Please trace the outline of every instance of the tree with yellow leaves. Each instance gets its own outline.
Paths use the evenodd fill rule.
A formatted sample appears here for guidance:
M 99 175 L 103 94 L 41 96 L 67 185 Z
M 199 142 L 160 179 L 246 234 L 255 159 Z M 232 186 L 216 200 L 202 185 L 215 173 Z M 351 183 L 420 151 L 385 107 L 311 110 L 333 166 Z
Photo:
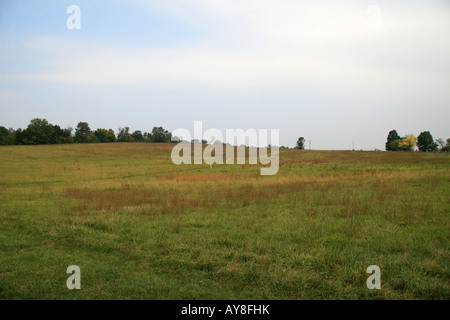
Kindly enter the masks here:
M 413 151 L 415 146 L 416 146 L 416 142 L 417 140 L 415 136 L 411 134 L 404 136 L 398 144 L 398 149 L 404 151 Z

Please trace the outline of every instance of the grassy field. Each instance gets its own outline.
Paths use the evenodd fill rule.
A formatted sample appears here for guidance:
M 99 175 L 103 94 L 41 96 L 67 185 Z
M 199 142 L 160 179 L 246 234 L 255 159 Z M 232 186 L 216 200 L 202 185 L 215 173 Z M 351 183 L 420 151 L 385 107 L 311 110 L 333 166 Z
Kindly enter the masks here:
M 68 145 L 0 147 L 0 299 L 450 299 L 449 231 L 450 155 L 413 153 L 280 150 L 280 169 L 276 176 L 260 176 L 258 165 L 174 165 L 169 157 L 173 144 L 116 143 Z M 368 290 L 366 267 L 377 264 L 381 269 L 381 290 Z M 81 290 L 68 290 L 66 268 L 77 264 L 81 269 Z

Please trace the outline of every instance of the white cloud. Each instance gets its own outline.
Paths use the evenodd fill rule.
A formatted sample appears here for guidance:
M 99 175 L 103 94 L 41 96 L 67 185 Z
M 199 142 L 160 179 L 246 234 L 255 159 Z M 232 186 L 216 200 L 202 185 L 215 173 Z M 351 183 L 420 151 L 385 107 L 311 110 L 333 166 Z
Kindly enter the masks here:
M 200 85 L 242 89 L 277 84 L 300 85 L 304 84 L 322 86 L 329 94 L 346 95 L 348 90 L 368 92 L 410 90 L 419 84 L 421 89 L 433 95 L 440 94 L 448 97 L 446 86 L 450 83 L 448 56 L 450 52 L 450 43 L 446 34 L 449 28 L 448 14 L 432 7 L 414 7 L 402 10 L 387 3 L 381 7 L 382 28 L 375 30 L 367 28 L 367 7 L 353 1 L 344 2 L 328 1 L 211 0 L 171 1 L 160 0 L 151 2 L 134 1 L 149 10 L 162 10 L 166 13 L 210 30 L 210 37 L 202 42 L 180 47 L 102 47 L 95 44 L 67 42 L 63 39 L 47 37 L 37 38 L 27 43 L 28 48 L 45 56 L 42 61 L 43 72 L 2 77 L 73 84 L 97 85 L 108 84 L 151 84 Z M 228 33 L 223 35 L 223 26 L 228 26 Z M 236 38 L 235 42 L 229 44 L 229 38 Z M 213 38 L 215 29 L 219 38 Z

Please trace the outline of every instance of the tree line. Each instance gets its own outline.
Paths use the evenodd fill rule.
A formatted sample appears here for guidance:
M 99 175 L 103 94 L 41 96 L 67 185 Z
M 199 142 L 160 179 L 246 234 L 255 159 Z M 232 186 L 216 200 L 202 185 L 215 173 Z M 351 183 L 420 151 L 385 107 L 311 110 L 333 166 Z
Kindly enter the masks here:
M 386 151 L 414 151 L 416 145 L 420 152 L 450 152 L 450 138 L 445 141 L 441 138 L 435 140 L 429 131 L 425 131 L 421 132 L 417 138 L 411 134 L 401 137 L 396 130 L 391 130 L 388 135 L 387 140 L 385 146 Z
M 0 145 L 27 145 L 50 144 L 77 143 L 97 143 L 120 142 L 171 142 L 172 134 L 167 130 L 162 127 L 153 127 L 152 132 L 143 132 L 139 130 L 131 132 L 129 127 L 118 128 L 117 136 L 113 129 L 100 128 L 92 130 L 87 122 L 79 122 L 74 131 L 72 127 L 64 128 L 50 123 L 45 119 L 36 118 L 31 120 L 26 129 L 20 129 L 6 128 L 0 125 Z M 450 139 L 444 140 L 440 138 L 435 140 L 429 131 L 421 132 L 417 138 L 412 134 L 401 137 L 396 130 L 391 130 L 388 135 L 385 147 L 386 151 L 414 151 L 416 145 L 420 152 L 450 152 Z M 300 137 L 297 141 L 295 149 L 305 150 L 305 141 L 304 137 Z M 283 145 L 280 149 L 286 149 Z
M 386 151 L 414 151 L 416 146 L 420 152 L 450 152 L 450 138 L 445 141 L 441 138 L 435 140 L 429 131 L 421 132 L 417 138 L 411 134 L 400 137 L 396 130 L 391 130 L 388 135 L 387 140 L 385 147 Z M 299 137 L 294 148 L 294 149 L 305 150 L 305 141 L 304 137 Z
M 131 133 L 129 127 L 119 128 L 117 134 L 111 129 L 100 128 L 92 130 L 87 122 L 79 122 L 75 129 L 70 127 L 66 128 L 61 128 L 60 126 L 51 124 L 45 119 L 36 118 L 31 120 L 26 129 L 20 129 L 6 128 L 0 125 L 0 145 L 27 145 L 50 144 L 79 143 L 91 143 L 124 142 L 171 142 L 172 134 L 162 127 L 154 127 L 150 133 L 137 130 Z

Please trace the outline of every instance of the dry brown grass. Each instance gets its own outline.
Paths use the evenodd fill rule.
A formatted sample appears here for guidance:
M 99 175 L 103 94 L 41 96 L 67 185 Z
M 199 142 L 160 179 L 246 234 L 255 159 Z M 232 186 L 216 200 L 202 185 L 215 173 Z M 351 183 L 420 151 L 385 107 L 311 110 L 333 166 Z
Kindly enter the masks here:
M 74 198 L 80 200 L 72 209 L 76 211 L 83 211 L 87 210 L 104 211 L 110 212 L 125 209 L 129 211 L 139 211 L 147 213 L 172 213 L 183 212 L 187 209 L 197 208 L 201 206 L 206 206 L 204 201 L 181 195 L 173 192 L 165 191 L 154 188 L 138 189 L 124 187 L 126 188 L 104 190 L 74 189 L 68 189 L 65 193 L 67 197 Z
M 78 199 L 73 208 L 76 212 L 89 210 L 110 212 L 124 210 L 146 214 L 165 213 L 179 213 L 204 208 L 209 210 L 221 207 L 231 209 L 243 207 L 256 203 L 264 203 L 282 197 L 285 203 L 295 203 L 299 202 L 308 204 L 311 208 L 318 205 L 331 207 L 339 216 L 352 216 L 362 212 L 370 212 L 372 203 L 381 203 L 392 200 L 400 191 L 398 185 L 392 183 L 400 178 L 408 180 L 416 178 L 409 173 L 395 173 L 373 170 L 339 174 L 328 174 L 311 176 L 283 177 L 272 179 L 263 179 L 257 178 L 239 179 L 237 175 L 227 174 L 196 173 L 190 174 L 171 174 L 161 175 L 156 178 L 145 183 L 138 183 L 128 182 L 113 188 L 67 188 L 64 195 L 69 198 Z M 362 190 L 366 190 L 362 198 L 357 196 Z
M 190 174 L 167 174 L 158 176 L 159 179 L 164 180 L 190 181 L 228 181 L 241 179 L 242 178 L 237 175 L 227 174 L 201 174 L 194 173 Z

